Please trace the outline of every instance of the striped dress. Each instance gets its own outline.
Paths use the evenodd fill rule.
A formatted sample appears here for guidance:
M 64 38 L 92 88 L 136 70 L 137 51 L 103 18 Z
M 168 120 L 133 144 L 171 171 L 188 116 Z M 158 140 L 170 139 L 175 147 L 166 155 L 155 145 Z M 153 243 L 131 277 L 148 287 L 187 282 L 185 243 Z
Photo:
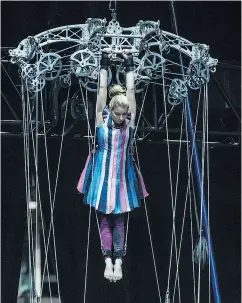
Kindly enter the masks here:
M 125 120 L 123 126 L 120 128 L 113 127 L 110 113 L 106 107 L 103 112 L 103 117 L 104 123 L 96 129 L 98 144 L 98 148 L 94 155 L 92 152 L 88 157 L 84 169 L 81 174 L 77 188 L 79 192 L 84 194 L 84 203 L 92 206 L 97 210 L 105 214 L 118 214 L 130 211 L 140 206 L 140 199 L 148 196 L 141 173 L 139 172 L 135 163 L 130 153 L 130 148 L 134 133 L 134 127 L 131 126 L 130 118 Z

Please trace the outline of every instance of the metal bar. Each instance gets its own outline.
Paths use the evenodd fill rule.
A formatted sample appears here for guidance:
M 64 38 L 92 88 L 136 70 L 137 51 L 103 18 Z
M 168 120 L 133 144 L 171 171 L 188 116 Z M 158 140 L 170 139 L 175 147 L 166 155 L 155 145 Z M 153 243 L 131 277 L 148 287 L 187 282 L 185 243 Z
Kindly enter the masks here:
M 141 138 L 136 141 L 136 142 L 140 144 L 165 144 L 169 141 L 169 144 L 180 144 L 180 141 L 180 140 L 170 140 L 167 141 L 166 139 L 156 140 L 148 139 L 148 140 Z M 226 143 L 222 142 L 218 142 L 208 141 L 210 142 L 205 142 L 207 143 L 213 147 L 238 147 L 240 144 L 240 142 L 230 142 Z M 23 138 L 23 134 L 17 134 L 6 132 L 1 132 L 1 137 L 6 138 Z M 91 136 L 82 135 L 84 136 L 78 136 L 72 135 L 70 136 L 64 136 L 63 139 L 66 140 L 86 140 Z M 63 136 L 60 134 L 52 134 L 47 137 L 49 141 L 49 139 L 59 139 Z M 40 139 L 44 138 L 44 134 L 40 134 L 38 135 L 39 139 Z M 187 144 L 186 140 L 182 140 L 181 144 Z M 191 140 L 188 140 L 189 144 Z
M 102 37 L 106 37 L 119 38 L 128 38 L 132 39 L 134 38 L 138 38 L 142 39 L 143 38 L 142 35 L 130 35 L 126 34 L 128 35 L 123 34 L 117 35 L 119 34 L 103 34 Z
M 1 123 L 1 127 L 8 126 L 22 126 L 23 121 L 21 120 L 2 120 Z M 50 122 L 49 121 L 45 121 L 46 126 L 49 126 L 50 124 Z M 33 124 L 31 125 L 36 125 L 35 120 L 30 122 Z M 41 126 L 42 124 L 39 120 L 37 124 L 37 125 Z
M 205 142 L 211 146 L 210 148 L 221 147 L 238 147 L 240 143 L 238 142 L 223 143 L 219 142 Z M 162 139 L 164 140 L 157 141 L 151 140 L 145 140 L 145 144 L 167 144 L 169 141 L 169 144 L 180 144 L 180 142 L 180 140 L 170 140 Z M 187 144 L 187 141 L 183 140 L 181 143 L 183 145 Z M 141 139 L 140 142 L 144 142 Z M 137 141 L 135 142 L 139 142 L 139 141 Z M 188 141 L 189 143 L 191 142 L 189 141 Z
M 1 123 L 2 127 L 4 124 L 4 126 L 15 125 L 20 125 L 24 122 L 21 120 L 2 120 Z
M 16 48 L 14 47 L 7 47 L 1 46 L 3 47 L 0 47 L 1 50 L 8 50 Z
M 11 138 L 15 137 L 16 138 L 24 138 L 24 137 L 22 133 L 20 134 L 11 133 L 7 132 L 0 132 L 1 138 L 5 137 L 6 138 L 10 137 Z
M 198 192 L 200 193 L 200 197 L 202 205 L 202 216 L 203 220 L 202 220 L 205 231 L 206 237 L 209 244 L 210 252 L 209 257 L 211 262 L 212 284 L 215 302 L 217 303 L 221 303 L 221 299 L 219 289 L 217 276 L 215 260 L 213 252 L 212 239 L 211 240 L 210 229 L 207 214 L 207 204 L 205 198 L 204 189 L 204 185 L 202 181 L 201 167 L 200 166 L 199 157 L 197 147 L 196 140 L 194 140 L 195 134 L 192 114 L 188 97 L 186 99 L 186 113 L 187 113 L 186 117 L 188 128 L 188 132 L 190 139 L 193 143 L 192 147 L 193 153 L 194 164 L 195 170 L 196 184 L 198 188 Z
M 225 91 L 222 87 L 218 80 L 216 78 L 213 74 L 211 74 L 220 92 L 224 98 L 224 99 L 227 104 L 232 110 L 235 115 L 240 123 L 241 123 L 241 119 L 240 116 L 237 111 L 234 107 L 228 96 Z
M 225 132 L 212 131 L 208 132 L 209 135 L 222 136 L 240 136 L 241 134 L 241 132 Z M 145 133 L 153 132 L 156 133 L 165 133 L 166 131 L 167 130 L 162 130 L 151 128 L 144 127 L 140 127 L 139 126 L 138 131 Z M 177 129 L 170 129 L 168 130 L 169 134 L 179 134 L 181 130 Z M 12 135 L 17 136 L 21 135 L 23 134 L 19 133 L 1 132 L 1 135 L 5 134 L 9 134 L 10 137 Z M 5 121 L 1 121 L 1 125 L 12 125 L 9 123 L 4 124 L 3 122 Z M 196 131 L 197 134 L 202 134 L 202 131 Z M 49 131 L 53 128 L 51 128 L 47 131 Z M 185 132 L 183 129 L 183 133 L 185 134 Z M 39 134 L 40 137 L 43 134 Z M 56 134 L 57 136 L 60 134 Z M 142 119 L 141 123 L 143 121 Z
M 209 136 L 210 135 L 223 136 L 240 136 L 241 134 L 241 132 L 231 132 L 213 131 L 208 131 Z M 166 129 L 155 129 L 154 127 L 150 128 L 146 127 L 138 127 L 138 131 L 145 132 L 163 133 L 166 133 Z M 179 134 L 181 130 L 179 129 L 168 129 L 168 133 L 171 134 Z M 204 132 L 200 130 L 196 130 L 197 135 L 198 134 L 202 134 Z M 185 134 L 186 134 L 186 130 L 182 130 L 182 133 Z

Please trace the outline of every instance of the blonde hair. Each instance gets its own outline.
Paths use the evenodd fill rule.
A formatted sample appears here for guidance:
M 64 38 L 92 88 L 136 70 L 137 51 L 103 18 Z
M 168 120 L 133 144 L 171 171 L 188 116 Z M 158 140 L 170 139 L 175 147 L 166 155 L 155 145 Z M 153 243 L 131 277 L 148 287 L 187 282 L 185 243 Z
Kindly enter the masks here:
M 114 96 L 122 94 L 125 94 L 126 90 L 122 86 L 118 84 L 116 84 L 112 85 L 109 89 L 109 97 L 111 100 Z
M 126 96 L 124 95 L 118 95 L 114 96 L 111 100 L 109 104 L 109 107 L 111 110 L 118 106 L 128 108 L 129 110 L 129 104 Z
M 112 109 L 118 106 L 123 107 L 129 108 L 129 104 L 126 96 L 125 95 L 125 89 L 121 86 L 117 84 L 113 85 L 112 85 L 109 90 L 109 96 L 111 99 L 110 103 L 109 104 L 109 108 Z

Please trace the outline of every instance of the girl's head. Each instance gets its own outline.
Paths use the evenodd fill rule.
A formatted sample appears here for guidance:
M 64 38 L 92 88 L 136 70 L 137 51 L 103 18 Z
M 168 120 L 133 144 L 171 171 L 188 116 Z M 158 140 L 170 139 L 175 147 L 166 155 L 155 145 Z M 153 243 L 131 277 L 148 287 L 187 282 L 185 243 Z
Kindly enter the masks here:
M 121 85 L 117 84 L 112 84 L 114 85 L 111 85 L 108 91 L 109 93 L 109 95 L 110 101 L 114 96 L 119 95 L 125 95 L 126 92 L 125 87 L 124 89 Z
M 126 96 L 125 95 L 125 89 L 123 88 L 119 85 L 115 84 L 116 85 L 111 86 L 109 90 L 109 96 L 111 99 L 109 106 L 111 112 L 111 116 L 115 123 L 120 124 L 127 118 L 129 108 L 129 104 Z

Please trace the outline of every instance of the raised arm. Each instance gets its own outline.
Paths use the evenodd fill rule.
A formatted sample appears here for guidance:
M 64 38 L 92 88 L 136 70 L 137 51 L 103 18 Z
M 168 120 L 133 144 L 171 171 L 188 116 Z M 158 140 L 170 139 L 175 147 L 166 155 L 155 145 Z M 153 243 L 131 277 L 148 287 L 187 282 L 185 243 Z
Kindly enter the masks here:
M 97 98 L 96 111 L 96 127 L 100 126 L 103 122 L 102 113 L 104 108 L 105 108 L 107 100 L 107 83 L 108 71 L 109 59 L 108 54 L 104 52 L 102 55 L 101 64 L 100 77 L 98 94 Z
M 131 113 L 131 119 L 133 123 L 135 122 L 136 112 L 136 106 L 135 91 L 134 70 L 133 58 L 132 55 L 128 55 L 128 56 L 124 53 L 125 62 L 124 63 L 126 67 L 126 96 L 128 100 L 129 104 L 129 108 Z

